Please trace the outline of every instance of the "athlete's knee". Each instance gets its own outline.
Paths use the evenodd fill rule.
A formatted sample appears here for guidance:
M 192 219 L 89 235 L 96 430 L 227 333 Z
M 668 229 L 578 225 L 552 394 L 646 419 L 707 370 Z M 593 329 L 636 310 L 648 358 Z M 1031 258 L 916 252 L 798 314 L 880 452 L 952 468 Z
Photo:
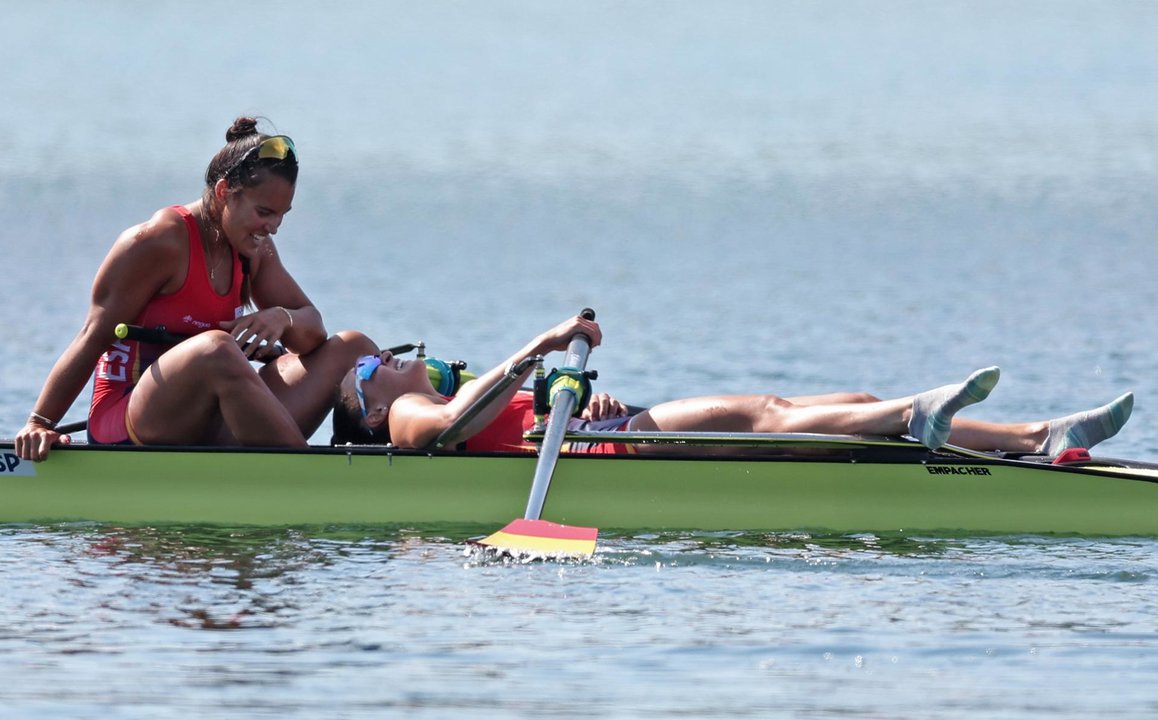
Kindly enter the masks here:
M 774 422 L 792 408 L 796 406 L 791 402 L 779 396 L 771 394 L 758 395 L 759 418 L 762 418 L 766 422 Z
M 214 329 L 205 331 L 196 335 L 187 342 L 189 344 L 194 344 L 199 346 L 205 350 L 215 349 L 224 346 L 232 346 L 237 347 L 237 342 L 234 337 L 224 330 Z
M 192 352 L 196 356 L 198 364 L 204 364 L 219 372 L 233 368 L 249 368 L 249 361 L 235 339 L 229 333 L 219 330 L 210 330 L 199 334 L 193 339 L 188 342 Z
M 765 411 L 766 412 L 778 412 L 794 406 L 791 402 L 779 396 L 771 394 L 764 394 L 759 396 Z
M 752 432 L 784 432 L 786 424 L 789 420 L 794 409 L 798 407 L 789 401 L 777 395 L 765 394 L 756 397 L 755 412 L 751 420 Z

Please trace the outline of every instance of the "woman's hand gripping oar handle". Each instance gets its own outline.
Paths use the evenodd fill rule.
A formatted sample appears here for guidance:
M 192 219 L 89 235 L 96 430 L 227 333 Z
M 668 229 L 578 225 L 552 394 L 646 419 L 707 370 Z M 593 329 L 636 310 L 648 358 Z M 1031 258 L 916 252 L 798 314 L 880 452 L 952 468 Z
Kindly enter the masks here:
M 536 520 L 540 518 L 552 477 L 562 446 L 568 423 L 579 400 L 576 384 L 567 382 L 570 378 L 565 375 L 556 383 L 562 386 L 551 389 L 552 405 L 538 460 L 524 519 Z M 583 373 L 590 350 L 590 338 L 582 333 L 578 333 L 570 340 L 561 373 L 575 375 Z M 594 321 L 595 311 L 586 307 L 579 316 Z

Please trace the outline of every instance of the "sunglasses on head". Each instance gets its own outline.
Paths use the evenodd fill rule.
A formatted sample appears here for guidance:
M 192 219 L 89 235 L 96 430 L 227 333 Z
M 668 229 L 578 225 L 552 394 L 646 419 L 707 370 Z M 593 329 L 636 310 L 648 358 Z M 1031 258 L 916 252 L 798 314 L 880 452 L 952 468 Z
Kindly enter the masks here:
M 382 365 L 382 358 L 378 355 L 367 355 L 359 358 L 356 363 L 355 368 L 355 390 L 362 416 L 364 418 L 368 416 L 364 392 L 362 388 L 362 383 L 369 380 L 377 369 Z
M 296 150 L 292 139 L 284 135 L 275 135 L 265 139 L 242 155 L 240 159 L 231 166 L 223 175 L 228 175 L 256 156 L 257 160 L 271 159 L 280 160 L 292 159 L 295 164 L 297 163 Z

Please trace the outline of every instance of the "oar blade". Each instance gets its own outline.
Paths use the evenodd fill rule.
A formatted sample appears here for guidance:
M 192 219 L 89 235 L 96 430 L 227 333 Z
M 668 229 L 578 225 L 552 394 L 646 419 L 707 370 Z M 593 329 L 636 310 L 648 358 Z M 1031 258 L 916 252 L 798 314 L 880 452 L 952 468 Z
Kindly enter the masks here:
M 598 532 L 597 528 L 565 525 L 542 520 L 517 519 L 495 533 L 473 542 L 479 545 L 516 556 L 589 558 L 594 554 Z

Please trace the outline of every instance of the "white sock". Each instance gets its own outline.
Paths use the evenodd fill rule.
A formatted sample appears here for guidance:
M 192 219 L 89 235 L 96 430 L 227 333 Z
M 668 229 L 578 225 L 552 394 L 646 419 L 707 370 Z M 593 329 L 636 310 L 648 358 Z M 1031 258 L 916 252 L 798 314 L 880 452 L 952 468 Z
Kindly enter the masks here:
M 1088 449 L 1113 436 L 1122 428 L 1131 416 L 1134 401 L 1133 394 L 1128 392 L 1103 406 L 1050 421 L 1048 435 L 1041 448 L 1042 453 L 1054 457 L 1069 448 L 1083 448 Z
M 990 367 L 975 371 L 962 383 L 944 386 L 918 394 L 914 397 L 911 418 L 909 424 L 909 433 L 927 447 L 935 449 L 945 444 L 949 436 L 953 416 L 964 407 L 986 399 L 999 380 L 1000 372 L 999 367 Z

